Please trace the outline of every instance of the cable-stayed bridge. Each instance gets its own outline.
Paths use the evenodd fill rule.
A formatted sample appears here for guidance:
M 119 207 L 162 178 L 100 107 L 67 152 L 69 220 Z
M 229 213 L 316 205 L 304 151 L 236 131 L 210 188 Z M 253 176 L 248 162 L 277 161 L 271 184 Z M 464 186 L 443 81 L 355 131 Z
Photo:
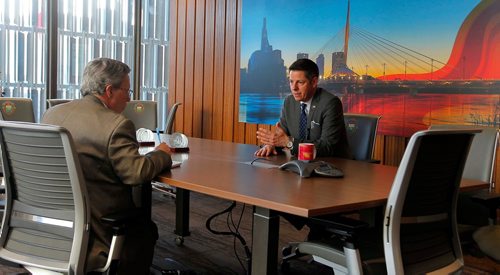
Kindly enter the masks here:
M 498 94 L 500 90 L 500 52 L 494 49 L 500 42 L 500 36 L 497 31 L 500 26 L 500 1 L 483 1 L 472 11 L 464 21 L 458 32 L 454 45 L 447 60 L 441 60 L 380 36 L 358 27 L 349 26 L 349 9 L 345 28 L 335 35 L 320 48 L 311 58 L 316 60 L 322 73 L 321 84 L 327 88 L 339 93 L 352 92 L 408 92 L 412 93 L 425 92 L 450 93 L 493 93 Z
M 335 55 L 342 55 L 344 31 L 340 32 L 327 42 L 313 57 L 318 62 L 319 55 L 331 56 L 331 62 L 325 62 L 321 84 L 326 88 L 340 92 L 403 92 L 407 91 L 411 93 L 424 92 L 451 93 L 498 93 L 500 89 L 500 79 L 485 79 L 480 75 L 471 75 L 471 68 L 467 68 L 467 59 L 465 55 L 460 58 L 458 63 L 451 65 L 427 55 L 359 28 L 352 27 L 350 33 L 349 54 L 347 60 L 337 59 L 341 64 L 335 64 Z

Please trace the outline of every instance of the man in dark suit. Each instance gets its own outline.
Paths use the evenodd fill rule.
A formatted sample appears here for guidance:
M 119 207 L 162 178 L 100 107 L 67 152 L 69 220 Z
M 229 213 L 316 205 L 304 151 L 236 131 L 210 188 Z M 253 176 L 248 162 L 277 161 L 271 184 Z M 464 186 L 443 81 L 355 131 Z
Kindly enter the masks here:
M 291 95 L 286 97 L 282 108 L 280 120 L 273 131 L 261 128 L 257 132 L 257 137 L 264 146 L 255 152 L 255 156 L 267 156 L 278 153 L 276 147 L 286 148 L 295 156 L 298 152 L 298 143 L 314 143 L 317 151 L 317 156 L 331 156 L 353 159 L 348 145 L 344 120 L 342 104 L 339 98 L 323 89 L 318 87 L 319 75 L 319 70 L 316 64 L 308 59 L 298 59 L 289 67 L 289 76 Z M 299 230 L 309 221 L 305 218 L 284 213 L 280 214 Z M 310 229 L 308 239 L 321 238 L 328 234 L 320 227 L 309 225 Z M 304 117 L 300 117 L 302 112 L 305 112 Z M 304 118 L 303 126 L 299 125 Z
M 289 67 L 289 77 L 291 94 L 285 98 L 284 104 L 282 108 L 280 120 L 277 124 L 276 130 L 272 131 L 261 128 L 257 131 L 257 138 L 265 145 L 254 154 L 257 156 L 268 156 L 272 154 L 277 154 L 276 146 L 289 149 L 294 156 L 298 153 L 298 143 L 314 143 L 317 151 L 317 156 L 331 156 L 347 158 L 353 158 L 348 145 L 344 120 L 342 104 L 339 98 L 323 89 L 318 87 L 319 75 L 319 71 L 317 65 L 312 61 L 308 59 L 298 59 Z M 307 119 L 305 126 L 303 133 L 301 135 L 301 112 L 305 112 Z
M 112 236 L 112 228 L 100 222 L 102 216 L 113 212 L 126 211 L 137 207 L 133 202 L 132 189 L 133 185 L 151 184 L 151 180 L 163 170 L 171 167 L 170 148 L 163 142 L 155 150 L 143 156 L 138 153 L 139 148 L 133 123 L 121 114 L 130 98 L 130 68 L 120 61 L 104 58 L 99 58 L 88 63 L 84 70 L 81 88 L 83 98 L 49 108 L 42 119 L 43 123 L 58 125 L 67 128 L 73 137 L 88 189 L 91 212 L 91 225 L 90 244 L 87 259 L 87 271 L 104 266 L 104 255 L 108 253 Z M 154 247 L 158 234 L 156 226 L 147 215 L 144 215 L 127 228 L 125 241 L 123 245 L 118 274 L 149 274 L 149 268 L 152 262 Z

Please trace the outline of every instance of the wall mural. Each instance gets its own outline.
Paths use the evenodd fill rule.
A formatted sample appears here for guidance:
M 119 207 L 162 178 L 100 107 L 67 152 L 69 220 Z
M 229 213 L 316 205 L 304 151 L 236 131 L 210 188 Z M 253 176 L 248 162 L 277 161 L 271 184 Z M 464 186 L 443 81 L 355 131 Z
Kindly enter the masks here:
M 443 1 L 423 0 L 408 1 L 388 0 L 308 0 L 306 6 L 302 0 L 244 0 L 243 5 L 241 49 L 240 121 L 249 123 L 274 124 L 278 121 L 281 105 L 285 96 L 290 93 L 287 76 L 287 67 L 298 58 L 309 58 L 316 62 L 320 69 L 320 86 L 342 98 L 344 112 L 382 114 L 379 130 L 380 135 L 408 136 L 433 124 L 462 124 L 500 126 L 500 42 L 500 1 L 494 0 Z

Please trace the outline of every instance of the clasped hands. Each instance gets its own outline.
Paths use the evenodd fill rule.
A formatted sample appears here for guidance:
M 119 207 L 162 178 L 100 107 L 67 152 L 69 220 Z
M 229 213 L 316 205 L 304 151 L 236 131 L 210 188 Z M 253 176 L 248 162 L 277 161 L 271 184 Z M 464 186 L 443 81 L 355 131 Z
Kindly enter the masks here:
M 289 140 L 289 139 L 278 121 L 274 130 L 268 130 L 263 128 L 259 128 L 257 132 L 257 138 L 264 146 L 255 152 L 255 156 L 268 156 L 272 154 L 277 155 L 276 146 L 285 147 Z

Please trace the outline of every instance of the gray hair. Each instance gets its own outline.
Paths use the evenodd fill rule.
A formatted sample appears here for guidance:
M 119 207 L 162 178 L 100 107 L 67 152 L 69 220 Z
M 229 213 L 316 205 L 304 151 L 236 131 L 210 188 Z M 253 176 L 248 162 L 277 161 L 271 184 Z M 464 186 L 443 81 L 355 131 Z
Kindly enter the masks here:
M 125 76 L 129 74 L 131 70 L 127 64 L 117 60 L 106 58 L 99 58 L 91 61 L 87 64 L 84 70 L 80 92 L 83 97 L 90 94 L 96 93 L 101 95 L 104 94 L 106 85 L 110 85 L 114 87 L 119 87 L 121 84 Z

